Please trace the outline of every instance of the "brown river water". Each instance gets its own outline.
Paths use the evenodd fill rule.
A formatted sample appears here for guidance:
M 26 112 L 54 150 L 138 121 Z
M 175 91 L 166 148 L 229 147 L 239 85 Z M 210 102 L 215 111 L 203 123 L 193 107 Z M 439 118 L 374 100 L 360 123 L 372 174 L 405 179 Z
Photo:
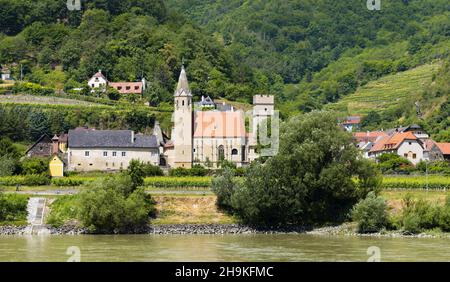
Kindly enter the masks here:
M 234 262 L 273 261 L 352 261 L 363 262 L 375 258 L 384 261 L 450 261 L 450 239 L 420 238 L 372 238 L 328 236 L 276 234 L 278 235 L 132 235 L 102 236 L 98 235 L 82 236 L 0 236 L 0 261 L 41 262 L 62 262 L 70 260 L 77 260 L 89 262 L 129 262 L 184 261 L 192 262 L 201 261 L 230 261 Z

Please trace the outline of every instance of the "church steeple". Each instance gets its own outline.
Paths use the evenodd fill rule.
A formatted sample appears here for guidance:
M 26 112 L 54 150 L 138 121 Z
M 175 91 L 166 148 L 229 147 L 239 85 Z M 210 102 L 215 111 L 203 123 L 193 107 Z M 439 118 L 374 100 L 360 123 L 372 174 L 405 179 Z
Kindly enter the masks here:
M 186 72 L 183 64 L 182 69 L 179 78 L 178 84 L 175 92 L 175 96 L 192 96 L 191 92 L 189 88 L 189 85 Z

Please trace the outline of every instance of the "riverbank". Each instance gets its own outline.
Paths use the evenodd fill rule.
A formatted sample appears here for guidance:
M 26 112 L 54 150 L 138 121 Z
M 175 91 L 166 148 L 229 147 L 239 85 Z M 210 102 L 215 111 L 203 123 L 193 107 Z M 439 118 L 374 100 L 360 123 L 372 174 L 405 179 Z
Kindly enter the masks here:
M 160 225 L 150 225 L 131 230 L 107 232 L 90 232 L 88 229 L 73 225 L 67 225 L 57 228 L 49 226 L 42 226 L 46 231 L 41 234 L 56 236 L 69 235 L 235 235 L 258 234 L 274 235 L 279 234 L 301 234 L 317 236 L 348 237 L 400 238 L 441 238 L 450 239 L 450 233 L 437 232 L 431 233 L 410 234 L 399 231 L 384 231 L 376 233 L 362 234 L 356 232 L 356 223 L 345 223 L 338 226 L 331 226 L 318 228 L 300 227 L 278 228 L 260 228 L 237 224 L 182 224 Z M 20 236 L 29 235 L 29 229 L 25 226 L 0 226 L 0 236 Z

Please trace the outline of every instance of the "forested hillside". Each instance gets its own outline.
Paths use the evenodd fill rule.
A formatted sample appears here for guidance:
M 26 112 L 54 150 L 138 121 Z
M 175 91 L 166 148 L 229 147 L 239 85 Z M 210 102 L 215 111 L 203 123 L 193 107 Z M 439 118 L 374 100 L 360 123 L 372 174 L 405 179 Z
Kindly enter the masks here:
M 283 1 L 265 0 L 168 0 L 169 7 L 187 14 L 189 19 L 204 27 L 224 44 L 233 57 L 249 66 L 258 74 L 267 78 L 268 83 L 274 90 L 284 115 L 322 108 L 325 104 L 338 102 L 347 95 L 355 93 L 358 88 L 383 77 L 403 72 L 430 63 L 440 64 L 448 60 L 450 44 L 450 6 L 447 0 L 382 0 L 381 11 L 368 11 L 365 0 L 334 1 L 330 0 L 287 0 Z M 424 115 L 422 120 L 410 114 L 415 110 L 413 100 L 412 107 L 397 107 L 394 114 L 376 122 L 372 120 L 367 126 L 393 126 L 406 121 L 428 122 L 428 116 Z M 433 74 L 427 74 L 428 79 L 413 91 L 421 96 L 429 92 L 429 87 L 432 83 L 432 76 L 447 75 L 447 80 L 442 81 L 440 87 L 448 90 L 449 73 L 440 68 Z M 433 109 L 426 109 L 426 113 L 437 109 L 444 104 L 424 103 L 424 107 L 434 104 Z M 396 92 L 390 92 L 387 87 L 382 95 L 391 96 L 394 101 Z M 347 113 L 347 109 L 341 107 L 342 112 Z M 449 96 L 449 92 L 441 94 Z
M 447 0 L 383 0 L 381 11 L 368 11 L 365 0 L 335 1 L 331 0 L 83 0 L 82 11 L 69 11 L 64 0 L 0 0 L 0 64 L 10 66 L 14 77 L 19 78 L 22 70 L 24 79 L 53 89 L 68 89 L 85 86 L 88 78 L 100 68 L 110 81 L 148 79 L 150 86 L 143 96 L 155 107 L 160 107 L 162 102 L 171 103 L 173 90 L 182 64 L 186 66 L 193 91 L 197 98 L 202 95 L 249 103 L 253 94 L 274 94 L 283 117 L 322 108 L 327 104 L 337 103 L 343 113 L 353 113 L 346 106 L 345 97 L 358 94 L 361 89 L 379 80 L 400 85 L 409 81 L 394 81 L 397 77 L 405 79 L 405 75 L 395 75 L 433 64 L 433 74 L 427 73 L 422 77 L 426 80 L 413 90 L 423 106 L 423 116 L 415 115 L 414 107 L 402 105 L 389 112 L 374 108 L 355 109 L 357 113 L 371 114 L 365 121 L 366 128 L 395 125 L 406 122 L 422 122 L 436 134 L 445 129 L 438 120 L 447 120 L 445 99 L 448 95 L 448 61 L 450 41 L 450 6 Z M 387 87 L 382 89 L 383 95 L 395 101 L 396 92 Z M 372 118 L 375 112 L 381 118 Z
M 233 99 L 241 98 L 249 100 L 252 94 L 258 91 L 258 82 L 254 80 L 253 74 L 232 58 L 222 44 L 206 33 L 184 20 L 183 16 L 169 11 L 162 0 L 101 0 L 83 1 L 83 11 L 69 11 L 64 0 L 0 0 L 0 64 L 13 64 L 13 77 L 20 77 L 20 63 L 23 67 L 24 79 L 29 81 L 56 88 L 70 88 L 84 86 L 88 78 L 100 69 L 112 81 L 134 81 L 144 77 L 148 80 L 151 86 L 149 91 L 145 95 L 155 106 L 164 101 L 171 101 L 174 88 L 183 60 L 187 68 L 195 95 L 209 94 L 215 97 L 224 96 Z

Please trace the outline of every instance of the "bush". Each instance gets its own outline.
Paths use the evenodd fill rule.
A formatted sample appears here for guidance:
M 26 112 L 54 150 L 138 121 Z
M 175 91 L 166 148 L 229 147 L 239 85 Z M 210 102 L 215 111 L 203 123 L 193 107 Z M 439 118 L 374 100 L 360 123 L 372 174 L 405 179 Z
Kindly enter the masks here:
M 212 190 L 217 196 L 217 205 L 221 208 L 228 210 L 232 210 L 232 204 L 231 199 L 235 189 L 239 186 L 238 185 L 235 179 L 235 174 L 233 170 L 229 168 L 226 168 L 217 176 L 212 180 Z
M 82 186 L 85 182 L 84 180 L 78 178 L 72 177 L 73 178 L 69 178 L 65 177 L 67 178 L 54 178 L 51 180 L 51 184 L 55 186 L 66 187 Z
M 403 201 L 404 205 L 402 214 L 401 225 L 402 229 L 406 232 L 416 234 L 424 231 L 442 227 L 441 226 L 440 221 L 446 218 L 442 217 L 445 207 L 434 205 L 426 201 L 422 200 L 412 200 L 409 194 Z
M 55 93 L 55 92 L 54 88 L 44 87 L 38 84 L 27 82 L 23 83 L 16 83 L 13 87 L 13 92 L 16 93 L 22 93 L 35 95 L 42 96 L 49 96 Z
M 58 198 L 51 204 L 50 208 L 50 212 L 47 218 L 47 223 L 55 227 L 59 227 L 63 225 L 68 221 L 78 218 L 77 217 L 79 205 L 78 207 L 78 196 L 74 195 L 69 196 L 62 196 Z
M 377 158 L 378 164 L 378 166 L 383 173 L 407 173 L 409 174 L 410 172 L 415 170 L 415 168 L 410 161 L 396 154 L 383 154 Z
M 357 204 L 353 208 L 351 214 L 352 219 L 358 223 L 358 232 L 363 233 L 369 233 L 378 232 L 388 226 L 388 214 L 387 209 L 388 207 L 385 200 L 381 197 L 377 197 L 375 193 L 370 192 L 366 198 L 362 200 Z
M 23 178 L 23 182 L 18 184 L 29 186 L 40 186 L 49 185 L 51 182 L 50 177 L 47 175 L 42 175 L 44 174 L 37 175 L 33 174 L 31 175 L 27 175 Z
M 8 176 L 12 176 L 17 170 L 17 166 L 18 166 L 17 160 L 13 159 L 12 157 L 6 156 L 0 156 L 0 177 Z
M 28 175 L 35 174 L 48 174 L 49 172 L 49 160 L 46 158 L 26 158 L 21 162 L 21 166 L 22 174 Z
M 122 174 L 105 178 L 92 183 L 89 189 L 84 190 L 80 193 L 79 210 L 78 216 L 84 226 L 88 227 L 92 231 L 108 232 L 115 231 L 127 231 L 146 224 L 149 218 L 154 212 L 154 202 L 150 195 L 146 194 L 142 188 L 131 190 L 129 188 L 134 186 L 131 176 L 127 174 Z
M 164 175 L 163 171 L 159 166 L 155 166 L 151 164 L 145 164 L 143 167 L 144 176 L 146 177 L 157 176 L 162 176 Z
M 28 197 L 23 195 L 11 194 L 6 194 L 0 193 L 0 221 L 12 222 L 21 221 L 26 221 L 27 215 L 27 211 Z
M 200 165 L 194 165 L 191 169 L 179 168 L 174 169 L 170 170 L 169 175 L 175 177 L 197 176 L 204 176 L 208 175 L 209 171 L 209 170 Z

